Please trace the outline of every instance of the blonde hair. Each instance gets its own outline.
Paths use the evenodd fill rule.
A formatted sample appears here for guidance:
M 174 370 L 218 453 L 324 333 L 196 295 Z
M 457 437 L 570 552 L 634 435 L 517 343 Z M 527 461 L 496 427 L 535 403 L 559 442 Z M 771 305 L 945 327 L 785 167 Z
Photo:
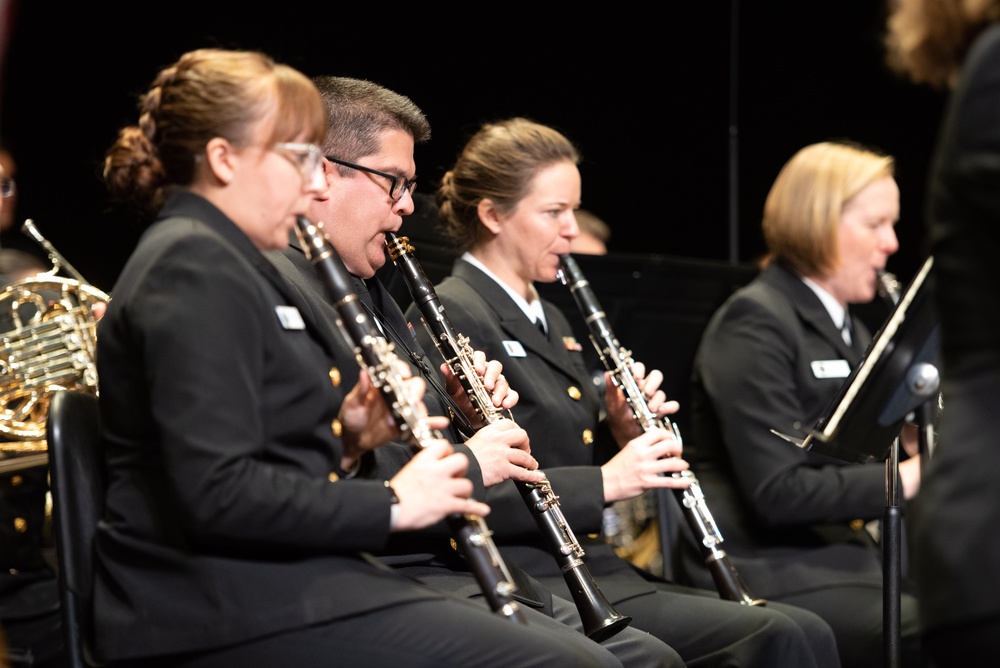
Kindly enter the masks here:
M 845 203 L 873 182 L 894 174 L 894 161 L 892 157 L 850 142 L 824 142 L 807 146 L 799 151 L 784 165 L 773 184 L 765 202 L 762 227 L 769 252 L 769 260 L 783 263 L 802 275 L 827 275 L 835 270 L 840 262 L 837 239 L 841 213 Z

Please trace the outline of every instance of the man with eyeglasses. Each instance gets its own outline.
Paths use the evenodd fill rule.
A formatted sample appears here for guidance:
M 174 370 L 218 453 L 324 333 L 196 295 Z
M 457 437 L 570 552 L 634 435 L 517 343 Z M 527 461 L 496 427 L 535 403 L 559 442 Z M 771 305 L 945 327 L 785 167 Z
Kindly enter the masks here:
M 431 128 L 422 112 L 407 98 L 368 81 L 339 77 L 321 77 L 313 79 L 327 104 L 330 128 L 323 148 L 328 190 L 313 203 L 309 216 L 313 222 L 322 223 L 330 240 L 354 278 L 355 290 L 401 358 L 424 352 L 414 343 L 402 313 L 375 273 L 386 264 L 385 233 L 399 231 L 404 216 L 412 213 L 416 170 L 413 155 L 415 143 L 428 140 Z M 549 591 L 516 569 L 512 575 L 519 592 L 515 594 L 531 625 L 573 641 L 609 666 L 683 666 L 680 657 L 665 643 L 629 627 L 600 644 L 587 638 L 573 602 L 553 597 Z M 380 558 L 387 564 L 438 589 L 487 604 L 471 571 L 452 546 L 447 528 L 441 525 L 424 531 L 393 535 L 396 540 Z M 456 432 L 449 435 L 457 450 L 468 455 L 470 476 L 479 490 L 509 477 L 538 482 L 537 463 L 529 456 L 526 434 L 512 423 L 485 429 L 464 444 Z M 297 287 L 333 327 L 338 314 L 327 300 L 315 269 L 297 247 L 268 256 L 286 278 Z M 362 463 L 357 475 L 387 478 L 412 455 L 408 445 L 392 444 L 380 447 Z M 340 383 L 351 388 L 361 374 L 350 347 L 345 341 Z M 490 390 L 509 403 L 517 399 L 502 380 L 495 380 L 501 369 L 495 361 L 487 364 Z M 423 397 L 430 413 L 445 414 L 445 399 L 429 390 Z

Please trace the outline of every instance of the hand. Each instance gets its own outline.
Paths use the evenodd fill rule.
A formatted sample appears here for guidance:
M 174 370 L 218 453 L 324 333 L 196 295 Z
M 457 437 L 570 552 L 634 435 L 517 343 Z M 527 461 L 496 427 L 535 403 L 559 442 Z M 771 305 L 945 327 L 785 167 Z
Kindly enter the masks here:
M 674 438 L 672 434 L 662 429 L 652 429 L 629 441 L 610 461 L 601 467 L 603 479 L 605 502 L 607 503 L 635 497 L 649 489 L 658 488 L 684 488 L 688 486 L 687 482 L 668 475 L 688 469 L 688 463 L 680 458 L 681 446 Z
M 502 419 L 481 429 L 472 437 L 466 443 L 472 450 L 480 466 L 485 487 L 490 487 L 507 479 L 512 479 L 524 482 L 539 482 L 545 478 L 544 474 L 537 470 L 539 464 L 530 454 L 529 439 L 526 431 L 518 426 L 512 420 Z
M 399 512 L 394 531 L 406 531 L 423 529 L 454 513 L 470 513 L 485 517 L 490 511 L 490 506 L 470 499 L 473 489 L 473 483 L 464 477 L 468 469 L 468 460 L 462 453 L 455 453 L 451 445 L 443 439 L 434 439 L 428 443 L 389 481 L 399 500 Z
M 363 454 L 400 437 L 400 430 L 381 390 L 374 385 L 366 371 L 362 370 L 357 384 L 344 398 L 338 417 L 341 423 L 343 450 L 341 465 L 344 470 L 350 470 Z M 403 389 L 430 429 L 446 429 L 450 421 L 444 416 L 428 417 L 422 398 L 426 387 L 422 378 L 412 376 L 411 368 L 404 361 L 396 360 L 394 366 Z
M 902 428 L 900 434 L 900 441 L 903 450 L 908 457 L 913 457 L 919 454 L 919 426 L 912 423 L 905 423 Z
M 482 381 L 484 388 L 491 393 L 490 398 L 493 406 L 509 410 L 517 403 L 519 396 L 517 392 L 512 390 L 502 374 L 502 364 L 496 360 L 487 361 L 485 355 L 482 351 L 473 351 L 473 366 L 476 373 Z M 440 367 L 446 383 L 445 388 L 456 404 L 474 427 L 479 428 L 484 426 L 481 417 L 474 408 L 468 393 L 449 365 L 445 363 Z
M 898 471 L 901 483 L 904 499 L 910 500 L 919 492 L 921 476 L 920 463 L 922 457 L 918 454 L 898 463 Z
M 358 382 L 344 398 L 338 416 L 342 429 L 343 450 L 341 464 L 343 470 L 351 470 L 363 454 L 399 436 L 399 431 L 379 389 L 372 382 L 366 371 L 362 370 Z
M 610 372 L 605 372 L 606 391 L 605 400 L 610 430 L 619 446 L 624 447 L 627 442 L 643 433 L 643 427 L 636 419 L 623 391 L 615 384 Z M 644 364 L 636 362 L 632 366 L 633 376 L 646 401 L 648 409 L 660 419 L 679 410 L 679 403 L 673 400 L 668 401 L 664 391 L 659 389 L 663 379 L 662 371 L 654 370 L 645 376 Z

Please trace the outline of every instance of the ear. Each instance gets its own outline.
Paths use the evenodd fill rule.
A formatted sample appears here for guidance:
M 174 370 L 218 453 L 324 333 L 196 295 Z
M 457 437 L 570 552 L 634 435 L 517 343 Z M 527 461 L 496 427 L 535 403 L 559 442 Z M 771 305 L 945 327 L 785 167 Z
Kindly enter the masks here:
M 211 173 L 221 185 L 228 185 L 233 180 L 235 169 L 234 162 L 236 158 L 234 148 L 226 139 L 219 137 L 214 137 L 207 144 L 205 150 L 206 160 Z
M 500 233 L 501 223 L 500 215 L 491 199 L 484 198 L 479 203 L 477 209 L 478 216 L 482 224 L 495 235 Z

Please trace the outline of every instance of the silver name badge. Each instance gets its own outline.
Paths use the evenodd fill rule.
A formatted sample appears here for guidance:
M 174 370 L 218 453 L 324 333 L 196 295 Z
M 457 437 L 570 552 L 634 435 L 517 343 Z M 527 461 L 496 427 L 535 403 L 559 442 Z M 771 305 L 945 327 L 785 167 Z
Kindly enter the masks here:
M 526 357 L 526 353 L 521 343 L 515 340 L 503 340 L 503 346 L 507 353 L 512 357 Z
M 279 305 L 275 307 L 275 311 L 280 322 L 284 329 L 289 330 L 305 330 L 305 323 L 298 309 L 292 306 Z
M 815 377 L 819 379 L 832 378 L 845 378 L 849 376 L 851 372 L 850 364 L 845 359 L 837 359 L 833 360 L 818 360 L 811 362 L 811 367 Z

